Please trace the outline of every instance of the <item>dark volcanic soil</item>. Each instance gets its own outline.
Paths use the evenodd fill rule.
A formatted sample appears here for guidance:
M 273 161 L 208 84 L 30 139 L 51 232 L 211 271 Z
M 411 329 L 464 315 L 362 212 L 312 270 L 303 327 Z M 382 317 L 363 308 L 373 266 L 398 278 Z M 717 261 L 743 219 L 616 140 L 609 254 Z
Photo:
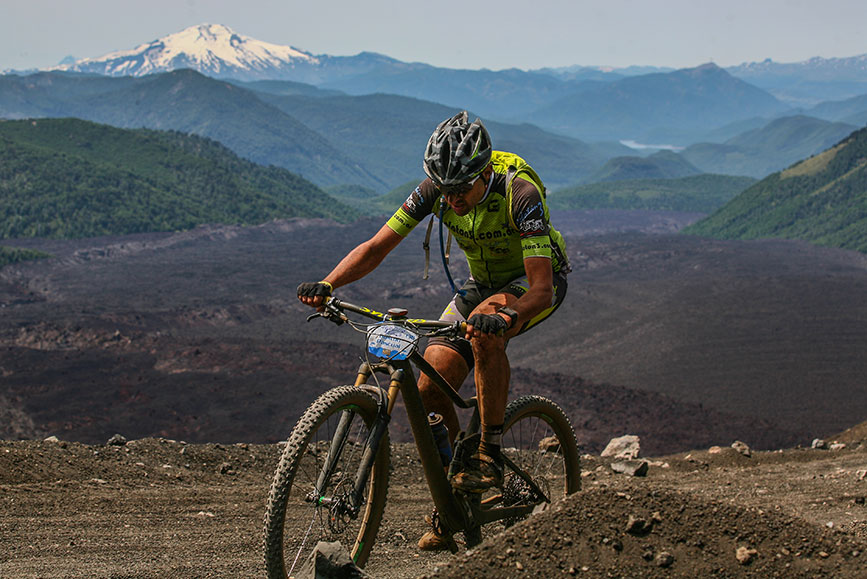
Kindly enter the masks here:
M 863 578 L 867 553 L 867 444 L 867 427 L 838 439 L 850 441 L 843 450 L 796 450 L 754 453 L 748 458 L 727 447 L 716 453 L 700 451 L 654 459 L 647 478 L 632 478 L 611 472 L 608 459 L 586 456 L 583 465 L 583 491 L 499 535 L 494 535 L 472 552 L 430 554 L 418 552 L 414 544 L 424 530 L 423 518 L 431 506 L 418 463 L 408 445 L 393 445 L 392 477 L 386 515 L 366 571 L 375 579 L 431 578 L 598 577 L 821 577 L 847 579 Z M 42 577 L 87 578 L 263 577 L 261 525 L 270 477 L 280 452 L 279 445 L 196 445 L 162 439 L 144 439 L 117 446 L 56 442 L 0 442 L 0 577 L 22 579 Z M 755 550 L 748 562 L 738 562 L 737 549 Z M 629 521 L 638 519 L 646 523 L 642 531 Z
M 430 577 L 865 577 L 867 475 L 864 425 L 835 438 L 848 445 L 837 451 L 796 448 L 864 421 L 867 412 L 867 261 L 863 255 L 788 242 L 718 242 L 671 234 L 689 217 L 603 214 L 563 218 L 574 266 L 567 301 L 554 318 L 509 346 L 513 367 L 512 394 L 541 393 L 560 401 L 570 416 L 584 451 L 584 491 L 466 555 L 419 555 L 414 546 L 431 505 L 410 446 L 396 445 L 388 512 L 368 569 L 377 578 Z M 0 269 L 0 439 L 0 516 L 0 577 L 261 577 L 260 529 L 266 492 L 280 449 L 276 442 L 285 439 L 296 416 L 323 390 L 352 380 L 362 347 L 354 331 L 321 322 L 304 324 L 308 311 L 293 298 L 296 283 L 321 277 L 345 252 L 381 226 L 374 220 L 347 226 L 311 221 L 277 222 L 254 228 L 205 227 L 189 232 L 67 242 L 28 239 L 15 244 L 53 252 L 55 259 Z M 414 234 L 368 279 L 340 292 L 343 298 L 382 310 L 400 304 L 419 316 L 435 317 L 450 295 L 443 273 L 434 265 L 429 282 L 422 282 L 421 236 Z M 646 479 L 615 475 L 597 454 L 611 436 L 639 433 L 645 453 L 657 457 Z M 743 456 L 728 448 L 735 438 L 761 449 L 791 449 Z M 102 444 L 116 431 L 135 441 L 123 447 Z M 630 517 L 653 523 L 645 534 L 628 531 Z M 405 429 L 398 409 L 392 440 L 404 440 Z M 14 441 L 56 435 L 61 442 Z M 752 558 L 741 564 L 734 555 L 739 547 Z M 466 268 L 455 263 L 452 274 L 463 280 Z M 600 234 L 580 236 L 573 226 Z
M 297 282 L 322 277 L 343 254 L 382 225 L 377 219 L 346 226 L 320 221 L 275 222 L 258 227 L 204 227 L 188 232 L 71 241 L 25 240 L 17 244 L 53 252 L 55 259 L 0 269 L 0 419 L 0 437 L 58 437 L 99 444 L 118 431 L 132 438 L 159 436 L 197 442 L 274 442 L 281 439 L 310 399 L 327 388 L 352 381 L 362 347 L 357 333 L 322 322 L 304 324 L 308 312 L 293 296 Z M 769 449 L 804 444 L 862 421 L 867 415 L 867 261 L 863 255 L 789 242 L 719 242 L 667 233 L 695 216 L 600 212 L 560 215 L 574 266 L 567 300 L 558 313 L 535 331 L 514 341 L 508 352 L 516 369 L 513 389 L 548 393 L 567 407 L 586 451 L 598 451 L 611 437 L 629 432 L 641 435 L 648 452 L 659 454 L 742 439 L 755 447 Z M 430 280 L 422 281 L 421 235 L 416 232 L 370 277 L 341 291 L 341 297 L 382 310 L 398 304 L 421 316 L 435 317 L 449 297 L 448 286 L 434 254 Z M 452 273 L 460 280 L 466 275 L 465 265 L 455 258 Z M 580 236 L 585 231 L 618 233 Z

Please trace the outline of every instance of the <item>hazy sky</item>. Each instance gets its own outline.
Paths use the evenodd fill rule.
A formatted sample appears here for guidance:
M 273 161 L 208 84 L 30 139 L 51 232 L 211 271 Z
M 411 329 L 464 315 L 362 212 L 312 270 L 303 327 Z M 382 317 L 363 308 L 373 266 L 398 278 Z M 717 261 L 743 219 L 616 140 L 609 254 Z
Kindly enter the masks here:
M 814 56 L 843 57 L 867 54 L 867 0 L 585 0 L 501 0 L 489 2 L 457 0 L 0 0 L 0 70 L 53 66 L 68 54 L 81 59 L 133 47 L 201 23 L 223 24 L 248 37 L 293 47 L 316 54 L 352 55 L 362 51 L 376 51 L 404 61 L 419 61 L 450 68 L 535 68 L 574 65 L 644 65 L 689 67 L 711 61 L 726 66 L 770 58 L 778 62 L 797 62 Z

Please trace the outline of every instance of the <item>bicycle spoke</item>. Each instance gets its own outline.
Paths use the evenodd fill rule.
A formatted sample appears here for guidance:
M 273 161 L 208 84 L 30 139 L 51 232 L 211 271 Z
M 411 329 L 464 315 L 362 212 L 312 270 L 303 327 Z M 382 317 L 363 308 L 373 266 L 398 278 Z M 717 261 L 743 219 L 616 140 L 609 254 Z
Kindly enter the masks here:
M 294 558 L 291 566 L 288 571 L 290 578 L 295 568 L 298 563 L 299 559 L 304 551 L 307 544 L 307 540 L 309 537 L 317 516 L 319 515 L 315 510 L 313 513 L 313 517 L 311 517 L 311 521 L 303 540 L 299 546 Z
M 377 402 L 370 394 L 353 387 L 342 387 L 324 394 L 302 417 L 287 445 L 272 486 L 266 518 L 266 559 L 271 577 L 284 577 L 300 568 L 319 541 L 339 541 L 346 546 L 352 556 L 363 562 L 368 554 L 380 522 L 387 489 L 388 465 L 388 436 L 384 435 L 370 475 L 362 469 L 366 482 L 360 495 L 356 496 L 356 483 L 370 431 L 377 414 Z
M 574 435 L 567 418 L 555 404 L 538 396 L 527 396 L 517 400 L 507 408 L 507 426 L 503 436 L 502 450 L 507 463 L 504 487 L 500 504 L 507 507 L 525 505 L 529 507 L 558 499 L 578 487 L 580 480 L 577 452 L 574 445 Z M 502 522 L 507 526 L 517 522 L 518 518 L 508 518 Z

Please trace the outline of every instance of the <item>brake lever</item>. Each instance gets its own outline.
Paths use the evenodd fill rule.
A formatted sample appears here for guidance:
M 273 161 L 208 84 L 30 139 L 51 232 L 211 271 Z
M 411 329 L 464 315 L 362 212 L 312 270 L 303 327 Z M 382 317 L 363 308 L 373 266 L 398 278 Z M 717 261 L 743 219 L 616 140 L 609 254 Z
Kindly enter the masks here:
M 464 329 L 462 330 L 462 324 L 466 323 L 456 321 L 451 325 L 431 332 L 428 336 L 432 337 L 441 336 L 457 336 L 461 335 L 465 332 L 465 324 L 463 327 Z
M 309 322 L 316 318 L 321 317 L 338 325 L 342 325 L 346 321 L 345 316 L 341 315 L 341 313 L 332 308 L 325 306 L 325 310 L 313 314 L 307 317 L 306 321 Z

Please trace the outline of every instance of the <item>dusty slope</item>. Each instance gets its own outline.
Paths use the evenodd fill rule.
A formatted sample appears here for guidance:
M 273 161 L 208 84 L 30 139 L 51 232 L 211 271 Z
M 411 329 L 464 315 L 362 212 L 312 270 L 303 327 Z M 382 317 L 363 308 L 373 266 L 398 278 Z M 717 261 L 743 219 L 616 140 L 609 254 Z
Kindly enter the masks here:
M 581 576 L 592 577 L 831 577 L 845 579 L 863 577 L 867 552 L 867 449 L 860 434 L 850 433 L 847 448 L 841 451 L 797 450 L 753 454 L 749 459 L 727 448 L 715 455 L 702 451 L 656 459 L 646 479 L 614 474 L 604 459 L 585 458 L 583 491 L 488 541 L 471 553 L 420 555 L 414 546 L 430 503 L 411 447 L 396 445 L 386 519 L 367 569 L 375 579 L 430 577 L 488 578 Z M 270 476 L 280 451 L 278 445 L 195 445 L 161 439 L 144 439 L 117 446 L 54 442 L 1 442 L 0 452 L 0 577 L 32 578 L 49 576 L 67 578 L 261 577 L 260 528 Z M 735 555 L 739 546 L 757 551 L 749 564 L 739 564 Z M 652 526 L 647 531 L 628 531 L 630 517 L 644 520 Z M 664 551 L 674 557 L 665 567 Z
M 721 243 L 681 236 L 660 235 L 640 237 L 611 235 L 577 240 L 584 266 L 571 279 L 570 295 L 558 315 L 572 321 L 572 341 L 556 341 L 543 334 L 538 350 L 515 353 L 515 364 L 565 371 L 574 367 L 586 379 L 666 393 L 676 398 L 750 416 L 779 419 L 782 424 L 797 424 L 812 430 L 814 436 L 823 436 L 864 420 L 867 398 L 862 378 L 867 371 L 867 255 L 814 247 L 804 243 L 771 240 L 735 243 Z

